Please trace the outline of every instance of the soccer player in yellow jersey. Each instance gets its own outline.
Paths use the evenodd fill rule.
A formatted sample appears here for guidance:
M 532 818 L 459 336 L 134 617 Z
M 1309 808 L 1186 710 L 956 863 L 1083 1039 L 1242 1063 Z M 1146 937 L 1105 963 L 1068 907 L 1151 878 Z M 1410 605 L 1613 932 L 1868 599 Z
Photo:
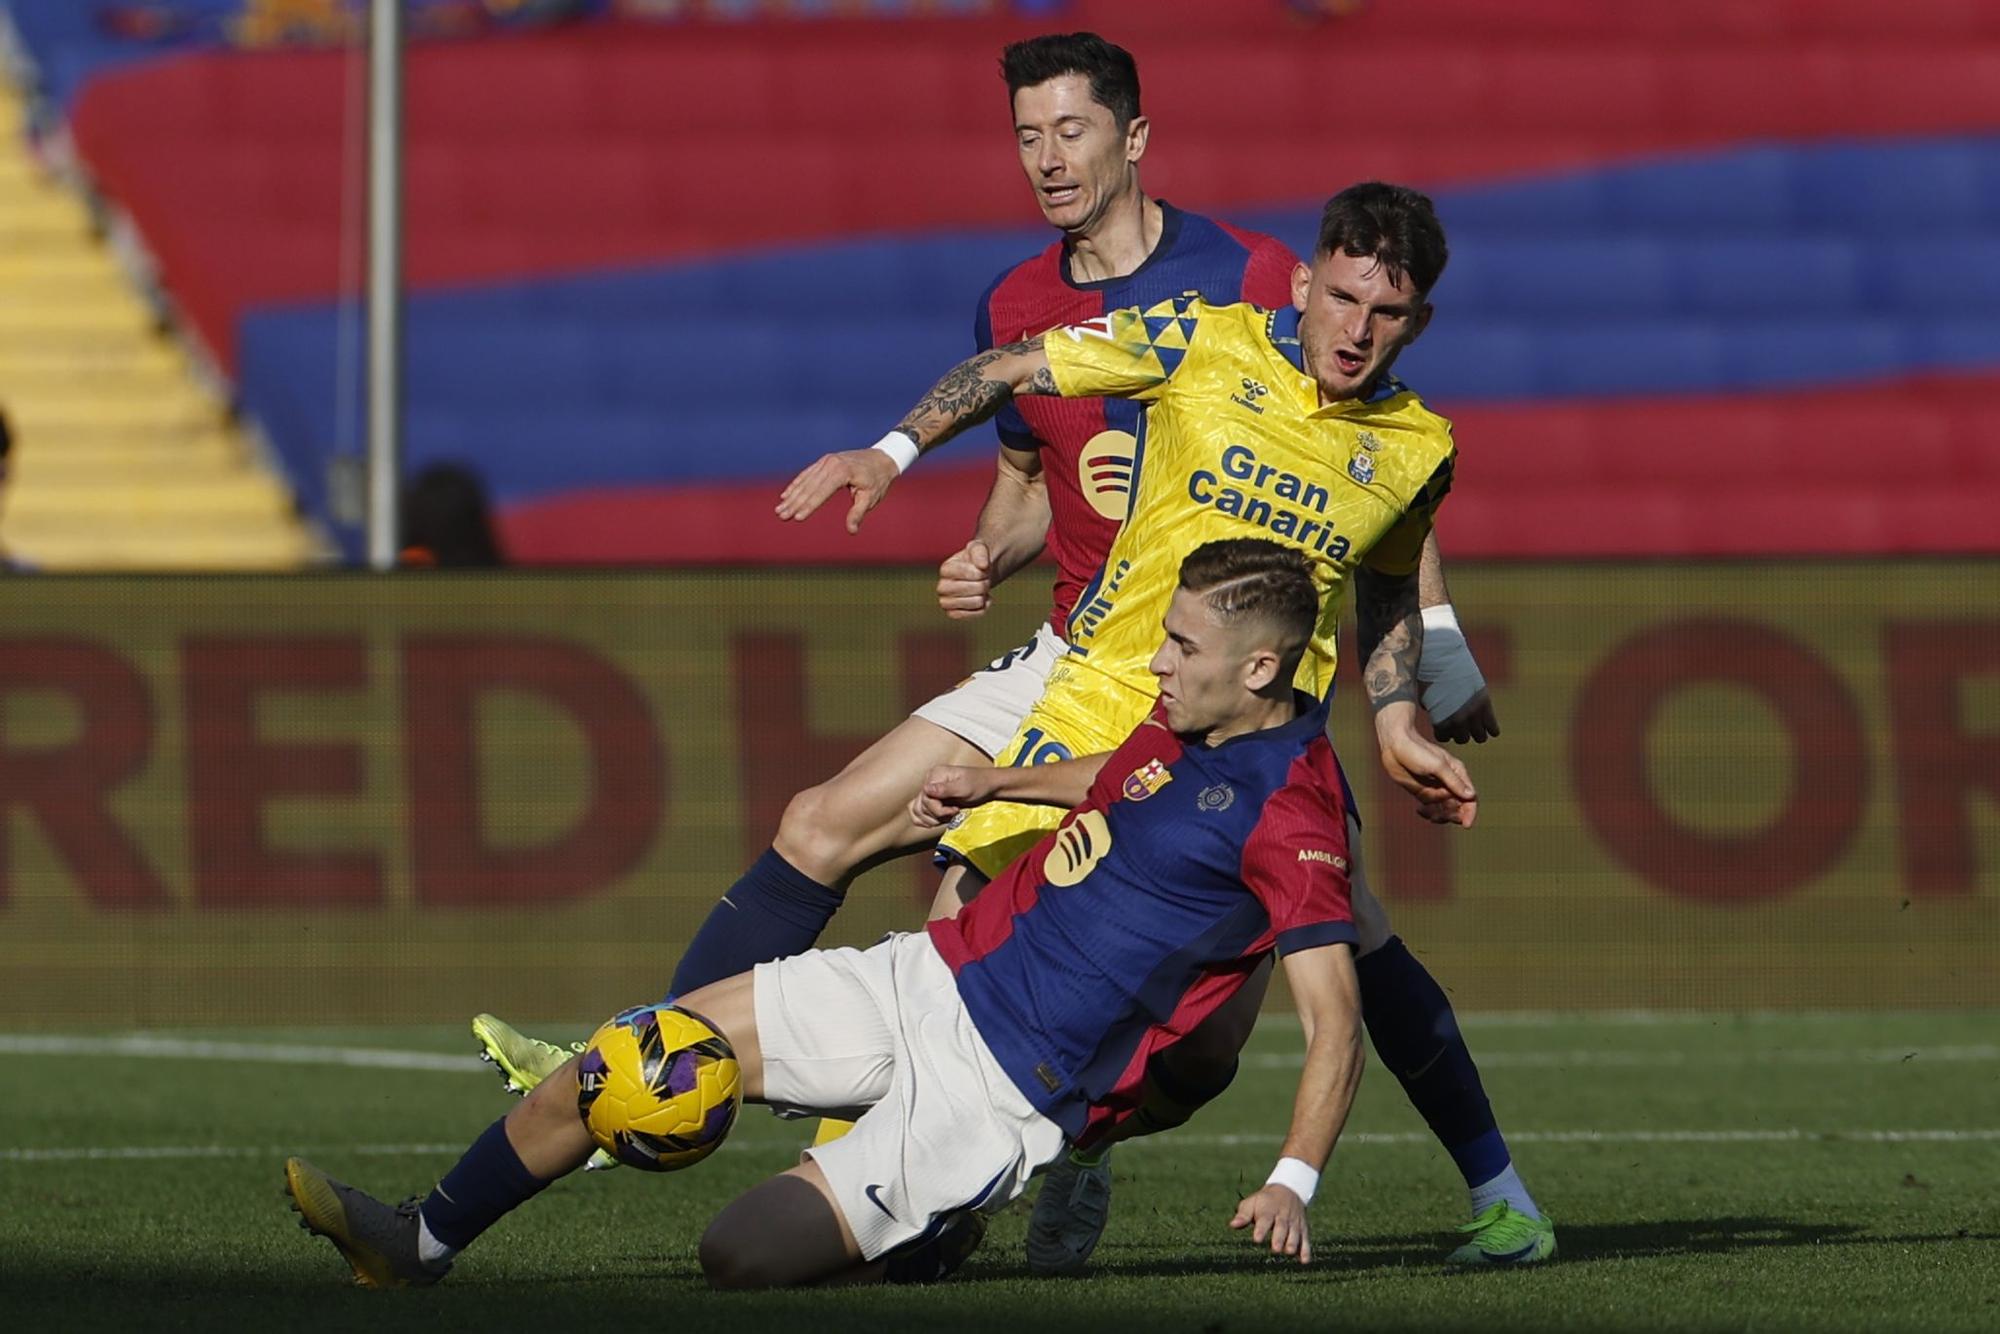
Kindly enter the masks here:
M 1332 688 L 1337 628 L 1349 574 L 1360 566 L 1376 575 L 1377 592 L 1364 606 L 1364 647 L 1391 632 L 1412 659 L 1422 639 L 1414 572 L 1434 511 L 1450 487 L 1455 450 L 1448 425 L 1388 373 L 1398 354 L 1421 334 L 1431 312 L 1417 281 L 1371 247 L 1356 255 L 1337 245 L 1294 271 L 1294 307 L 1270 313 L 1249 305 L 1213 307 L 1193 297 L 1127 310 L 978 355 L 947 374 L 902 424 L 901 431 L 929 449 L 988 416 L 1017 393 L 1128 397 L 1148 403 L 1135 456 L 1131 511 L 1098 576 L 1080 595 L 1068 625 L 1069 652 L 998 762 L 1002 767 L 1050 762 L 1109 749 L 1151 708 L 1156 689 L 1146 667 L 1180 559 L 1205 540 L 1242 535 L 1269 536 L 1305 551 L 1323 595 L 1323 612 L 1296 684 L 1317 697 Z M 1388 769 L 1432 818 L 1471 824 L 1477 800 L 1461 763 L 1417 732 L 1414 700 L 1378 700 L 1378 737 Z M 1058 821 L 1050 809 L 996 801 L 969 813 L 942 842 L 950 857 L 989 878 Z M 788 488 L 779 512 L 810 512 L 836 488 L 814 468 Z M 1368 185 L 1335 197 L 1329 217 L 1398 186 Z
M 1354 580 L 1366 687 L 1383 765 L 1431 820 L 1471 825 L 1477 796 L 1462 764 L 1418 731 L 1416 663 L 1424 633 L 1415 571 L 1435 510 L 1450 487 L 1455 450 L 1448 423 L 1390 375 L 1394 362 L 1431 319 L 1429 292 L 1445 264 L 1445 239 L 1428 198 L 1404 187 L 1369 182 L 1329 200 L 1312 262 L 1295 268 L 1291 308 L 1271 312 L 1186 298 L 1126 311 L 984 352 L 946 373 L 883 445 L 928 450 L 996 412 L 1016 395 L 1119 396 L 1148 403 L 1135 457 L 1130 513 L 1096 580 L 1080 595 L 1066 630 L 1070 648 L 994 770 L 949 770 L 926 785 L 923 800 L 960 814 L 940 848 L 955 865 L 940 896 L 946 908 L 1056 825 L 1060 809 L 1009 801 L 1009 771 L 1108 750 L 1145 716 L 1156 696 L 1147 666 L 1179 564 L 1194 547 L 1221 537 L 1266 536 L 1304 551 L 1323 596 L 1322 613 L 1296 684 L 1318 696 L 1333 685 L 1334 635 L 1350 576 Z M 1367 1017 L 1378 1050 L 1460 1167 L 1472 1195 L 1473 1239 L 1452 1258 L 1473 1263 L 1534 1263 L 1555 1253 L 1554 1233 L 1515 1172 L 1444 993 L 1381 923 L 1362 923 L 1362 968 L 1373 950 L 1385 981 Z M 855 494 L 851 524 L 882 498 L 890 482 L 863 479 L 832 455 L 799 475 L 780 499 L 779 517 L 804 517 L 844 487 Z

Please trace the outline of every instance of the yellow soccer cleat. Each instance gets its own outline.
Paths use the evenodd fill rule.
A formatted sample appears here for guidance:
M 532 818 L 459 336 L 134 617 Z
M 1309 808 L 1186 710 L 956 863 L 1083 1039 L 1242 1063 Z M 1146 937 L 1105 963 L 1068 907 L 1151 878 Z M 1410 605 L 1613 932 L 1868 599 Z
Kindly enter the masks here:
M 565 1047 L 527 1036 L 491 1014 L 481 1013 L 471 1020 L 471 1032 L 480 1045 L 480 1058 L 498 1069 L 509 1092 L 524 1096 L 584 1048 L 584 1043 L 577 1042 Z
M 351 1266 L 356 1284 L 373 1288 L 425 1286 L 437 1283 L 450 1268 L 449 1261 L 436 1267 L 423 1263 L 419 1250 L 419 1210 L 415 1196 L 394 1207 L 332 1178 L 296 1156 L 285 1162 L 285 1187 L 304 1229 L 331 1241 Z

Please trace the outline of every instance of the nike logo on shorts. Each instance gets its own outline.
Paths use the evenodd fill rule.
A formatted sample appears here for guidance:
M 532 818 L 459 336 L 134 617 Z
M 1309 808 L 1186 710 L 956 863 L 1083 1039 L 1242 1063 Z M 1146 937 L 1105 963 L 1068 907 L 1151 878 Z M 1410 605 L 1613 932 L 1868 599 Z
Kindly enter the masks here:
M 878 1193 L 882 1188 L 880 1185 L 870 1184 L 864 1188 L 864 1193 L 869 1200 L 887 1216 L 893 1219 L 895 1215 L 881 1199 Z

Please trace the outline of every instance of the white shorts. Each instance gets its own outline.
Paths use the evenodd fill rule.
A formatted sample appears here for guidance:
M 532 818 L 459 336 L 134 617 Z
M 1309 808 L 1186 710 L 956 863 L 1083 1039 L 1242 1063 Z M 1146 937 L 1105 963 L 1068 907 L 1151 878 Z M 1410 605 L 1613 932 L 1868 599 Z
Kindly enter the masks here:
M 991 758 L 999 754 L 1013 738 L 1020 723 L 1040 697 L 1051 668 L 1068 653 L 1068 645 L 1045 621 L 1029 641 L 979 669 L 958 685 L 915 710 L 914 715 L 964 738 Z
M 754 968 L 756 1028 L 764 1062 L 764 1100 L 780 1110 L 860 1116 L 849 1135 L 807 1151 L 821 1169 L 867 1260 L 936 1233 L 950 1215 L 965 1208 L 996 1209 L 1018 1197 L 1033 1173 L 1061 1153 L 1062 1129 L 1034 1109 L 994 1058 L 963 1006 L 953 976 L 925 933 L 894 934 L 865 952 L 849 948 L 809 952 Z

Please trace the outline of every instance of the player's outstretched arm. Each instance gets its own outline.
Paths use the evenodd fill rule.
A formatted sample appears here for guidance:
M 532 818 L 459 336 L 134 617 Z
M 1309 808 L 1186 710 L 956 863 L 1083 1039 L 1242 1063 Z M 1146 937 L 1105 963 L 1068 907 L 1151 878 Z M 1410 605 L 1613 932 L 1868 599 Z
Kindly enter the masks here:
M 1354 572 L 1359 644 L 1364 657 L 1364 684 L 1374 719 L 1382 763 L 1392 779 L 1418 799 L 1420 814 L 1436 823 L 1471 825 L 1476 817 L 1477 793 L 1462 763 L 1418 731 L 1418 663 L 1425 639 L 1425 625 L 1419 605 L 1418 574 L 1390 575 L 1363 565 Z
M 1083 803 L 1111 752 L 1048 763 L 1005 767 L 934 765 L 910 808 L 911 820 L 920 828 L 942 827 L 964 809 L 996 800 L 1072 808 Z
M 1043 549 L 1052 516 L 1038 451 L 1001 446 L 997 474 L 981 512 L 973 539 L 941 564 L 937 592 L 940 607 L 951 619 L 968 619 L 982 614 L 990 605 L 992 589 L 1035 558 Z
M 1359 994 L 1351 947 L 1342 942 L 1296 951 L 1283 959 L 1286 976 L 1295 998 L 1306 1041 L 1306 1056 L 1295 1099 L 1292 1121 L 1278 1163 L 1264 1187 L 1241 1201 L 1229 1226 L 1250 1229 L 1252 1242 L 1270 1245 L 1273 1255 L 1296 1255 L 1302 1265 L 1310 1262 L 1312 1254 L 1305 1213 L 1349 1112 L 1363 1069 Z
M 870 448 L 826 454 L 802 471 L 783 492 L 775 511 L 782 520 L 805 520 L 835 493 L 844 489 L 854 494 L 846 527 L 856 533 L 865 514 L 883 499 L 896 477 L 922 454 L 991 416 L 1016 395 L 1058 393 L 1040 336 L 976 354 L 947 372 L 885 438 Z
M 1435 528 L 1427 534 L 1421 551 L 1419 570 L 1419 601 L 1426 633 L 1418 665 L 1420 701 L 1431 718 L 1436 737 L 1441 741 L 1481 743 L 1501 733 L 1484 677 L 1459 626 L 1446 581 Z

